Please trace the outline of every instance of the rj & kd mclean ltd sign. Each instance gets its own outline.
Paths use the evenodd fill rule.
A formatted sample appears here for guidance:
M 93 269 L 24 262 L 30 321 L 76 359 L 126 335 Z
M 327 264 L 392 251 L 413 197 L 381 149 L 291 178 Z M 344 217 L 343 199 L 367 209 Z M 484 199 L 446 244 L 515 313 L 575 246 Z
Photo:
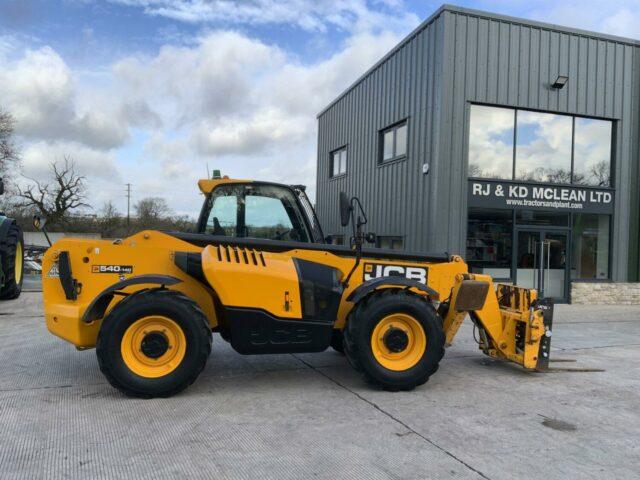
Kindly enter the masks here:
M 508 182 L 480 180 L 469 180 L 468 189 L 468 202 L 470 207 L 522 209 L 539 209 L 574 212 L 609 214 L 613 213 L 614 192 L 610 189 L 532 184 L 524 184 Z

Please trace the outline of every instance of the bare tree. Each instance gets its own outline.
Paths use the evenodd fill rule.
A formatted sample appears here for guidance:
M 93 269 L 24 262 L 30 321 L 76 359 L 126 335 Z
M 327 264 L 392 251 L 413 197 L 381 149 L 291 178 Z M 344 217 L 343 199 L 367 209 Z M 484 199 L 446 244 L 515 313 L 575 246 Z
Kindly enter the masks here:
M 147 197 L 139 201 L 134 207 L 137 218 L 137 224 L 139 228 L 160 228 L 163 224 L 170 216 L 172 212 L 165 199 L 158 197 Z
M 552 168 L 545 169 L 544 175 L 546 175 L 546 179 L 545 181 L 553 183 L 571 183 L 571 169 L 566 169 L 560 168 L 556 169 Z
M 13 140 L 14 120 L 11 114 L 1 109 L 0 110 L 0 177 L 7 176 L 13 172 L 11 167 L 15 167 L 19 160 L 17 148 Z
M 47 220 L 49 224 L 59 226 L 65 222 L 69 214 L 74 210 L 84 207 L 90 208 L 90 205 L 84 202 L 86 196 L 85 177 L 77 174 L 73 160 L 65 156 L 64 161 L 60 166 L 57 161 L 51 164 L 51 171 L 54 182 L 44 183 L 25 176 L 32 184 L 20 190 L 18 196 L 25 200 L 17 204 L 21 207 L 35 207 Z
M 470 163 L 468 167 L 468 176 L 471 177 L 481 177 L 486 176 L 481 167 L 476 163 Z
M 610 166 L 609 162 L 605 161 L 598 162 L 589 169 L 590 180 L 592 180 L 593 184 L 600 186 L 609 186 L 610 182 Z
M 171 214 L 171 210 L 164 198 L 158 197 L 148 197 L 139 201 L 134 207 L 136 214 L 139 219 L 151 219 L 155 220 L 169 216 Z
M 119 233 L 123 225 L 123 219 L 112 201 L 107 201 L 102 208 L 99 215 L 99 224 L 102 235 L 109 238 L 118 236 Z

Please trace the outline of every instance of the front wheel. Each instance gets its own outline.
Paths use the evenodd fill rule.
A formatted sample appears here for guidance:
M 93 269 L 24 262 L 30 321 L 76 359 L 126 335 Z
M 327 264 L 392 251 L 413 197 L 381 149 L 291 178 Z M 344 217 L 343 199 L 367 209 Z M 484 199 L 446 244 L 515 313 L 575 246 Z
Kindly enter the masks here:
M 211 352 L 211 331 L 206 317 L 197 304 L 180 292 L 168 290 L 146 290 L 129 296 L 116 305 L 103 321 L 97 340 L 97 354 L 99 367 L 111 385 L 127 395 L 145 398 L 173 396 L 193 383 L 204 367 Z
M 363 376 L 369 383 L 376 384 L 387 390 L 410 390 L 425 383 L 431 375 L 435 373 L 444 354 L 445 336 L 437 314 L 433 306 L 421 297 L 402 290 L 394 289 L 387 289 L 371 295 L 358 304 L 349 316 L 344 336 L 345 352 L 350 362 Z

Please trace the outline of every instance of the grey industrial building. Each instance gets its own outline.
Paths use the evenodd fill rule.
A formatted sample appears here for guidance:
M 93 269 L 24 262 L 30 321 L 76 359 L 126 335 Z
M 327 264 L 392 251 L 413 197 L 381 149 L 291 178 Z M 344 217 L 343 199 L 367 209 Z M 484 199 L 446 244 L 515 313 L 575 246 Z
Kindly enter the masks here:
M 444 5 L 319 114 L 317 208 L 321 222 L 337 243 L 346 242 L 350 233 L 339 225 L 337 213 L 340 190 L 360 197 L 369 217 L 368 229 L 377 233 L 379 246 L 417 251 L 446 251 L 464 256 L 473 271 L 489 273 L 499 279 L 541 289 L 546 296 L 568 301 L 577 284 L 639 281 L 640 41 Z

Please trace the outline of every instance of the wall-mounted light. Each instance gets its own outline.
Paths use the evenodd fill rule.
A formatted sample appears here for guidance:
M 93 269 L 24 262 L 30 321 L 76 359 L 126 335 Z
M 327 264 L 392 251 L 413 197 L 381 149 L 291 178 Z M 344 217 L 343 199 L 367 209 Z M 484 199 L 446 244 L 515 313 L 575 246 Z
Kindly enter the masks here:
M 551 86 L 552 88 L 557 89 L 561 89 L 565 86 L 569 79 L 569 77 L 568 76 L 558 75 L 555 81 Z

